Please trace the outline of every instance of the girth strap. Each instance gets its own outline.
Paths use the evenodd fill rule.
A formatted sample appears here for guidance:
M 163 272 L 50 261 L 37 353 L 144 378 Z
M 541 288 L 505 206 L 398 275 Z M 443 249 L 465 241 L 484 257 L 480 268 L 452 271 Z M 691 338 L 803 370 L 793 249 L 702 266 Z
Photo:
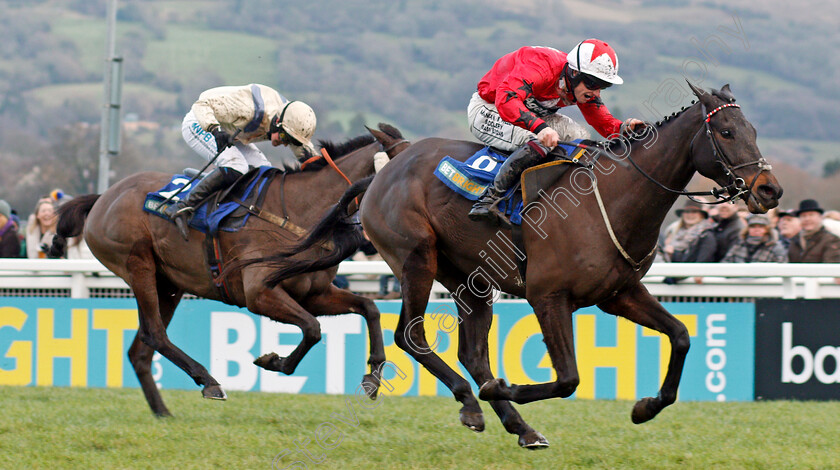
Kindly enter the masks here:
M 220 277 L 224 267 L 219 240 L 217 237 L 208 234 L 205 238 L 203 245 L 205 250 L 205 256 L 209 269 L 211 277 L 218 291 L 223 302 L 229 304 L 244 307 L 233 302 L 226 282 Z
M 259 205 L 247 205 L 237 197 L 231 197 L 232 201 L 247 209 L 249 213 L 269 222 L 296 235 L 300 238 L 304 238 L 308 235 L 308 231 L 304 228 L 297 225 L 290 221 L 288 217 L 280 217 L 275 214 L 269 212 L 263 211 Z M 326 241 L 319 245 L 328 250 L 334 250 L 334 244 L 330 241 Z

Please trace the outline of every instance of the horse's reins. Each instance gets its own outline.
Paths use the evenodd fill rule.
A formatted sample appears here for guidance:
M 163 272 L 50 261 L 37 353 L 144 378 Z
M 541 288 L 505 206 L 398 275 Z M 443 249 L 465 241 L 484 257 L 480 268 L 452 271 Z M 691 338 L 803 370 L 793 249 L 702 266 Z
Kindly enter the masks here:
M 724 108 L 733 107 L 741 108 L 739 104 L 729 103 L 720 106 L 707 113 L 705 106 L 701 101 L 701 108 L 705 117 L 704 122 L 705 132 L 711 144 L 714 160 L 723 167 L 725 175 L 729 178 L 730 184 L 721 188 L 714 188 L 709 191 L 688 191 L 669 188 L 658 181 L 642 169 L 628 153 L 627 158 L 638 172 L 665 191 L 686 196 L 693 201 L 704 204 L 719 204 L 732 201 L 746 193 L 751 193 L 759 175 L 764 171 L 772 170 L 772 166 L 762 157 L 754 161 L 734 166 L 728 156 L 723 151 L 712 132 L 709 124 L 711 117 Z M 760 171 L 754 176 L 749 186 L 746 186 L 745 181 L 736 175 L 733 171 L 756 164 Z M 719 200 L 712 202 L 698 200 L 692 196 L 711 196 Z M 695 140 L 703 129 L 701 127 L 692 139 L 689 146 L 692 148 Z M 726 192 L 729 196 L 722 196 Z
M 708 113 L 705 112 L 705 105 L 700 104 L 705 116 L 704 123 L 706 134 L 711 141 L 714 159 L 723 166 L 725 174 L 732 183 L 724 188 L 716 188 L 708 192 L 693 192 L 674 190 L 667 187 L 656 180 L 639 167 L 628 153 L 627 158 L 642 175 L 666 191 L 686 196 L 695 201 L 703 203 L 705 201 L 697 201 L 691 196 L 710 195 L 720 200 L 709 204 L 718 204 L 731 201 L 745 193 L 751 192 L 761 172 L 771 170 L 772 166 L 768 164 L 764 158 L 738 165 L 734 165 L 720 147 L 710 128 L 709 122 L 712 116 L 723 109 L 729 107 L 741 107 L 734 103 L 728 103 L 720 106 Z M 657 249 L 657 245 L 640 261 L 635 261 L 623 247 L 617 238 L 612 227 L 597 185 L 597 177 L 593 177 L 593 187 L 599 207 L 609 235 L 612 241 L 624 259 L 637 271 L 655 254 Z M 734 173 L 735 170 L 754 165 L 758 165 L 760 171 L 752 180 L 749 186 L 745 186 L 745 181 Z M 700 132 L 698 130 L 690 144 L 690 149 Z M 726 197 L 720 196 L 724 191 L 730 195 Z
M 720 106 L 705 114 L 704 125 L 706 133 L 712 145 L 713 155 L 718 162 L 724 167 L 724 171 L 727 177 L 734 183 L 729 186 L 734 186 L 739 192 L 731 197 L 730 200 L 745 193 L 751 194 L 758 177 L 762 172 L 772 170 L 772 166 L 762 157 L 758 158 L 757 160 L 733 166 L 732 162 L 720 147 L 718 142 L 711 130 L 709 122 L 712 116 L 723 109 L 729 107 L 741 107 L 737 104 L 731 102 Z M 759 170 L 753 178 L 749 186 L 744 187 L 745 181 L 735 174 L 735 170 L 753 165 L 757 165 Z M 703 111 L 705 111 L 705 105 L 701 104 Z

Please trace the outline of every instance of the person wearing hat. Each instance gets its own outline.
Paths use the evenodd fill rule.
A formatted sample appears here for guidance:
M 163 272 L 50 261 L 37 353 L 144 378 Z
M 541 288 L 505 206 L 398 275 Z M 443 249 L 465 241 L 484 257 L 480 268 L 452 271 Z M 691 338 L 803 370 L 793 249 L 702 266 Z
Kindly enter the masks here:
M 0 258 L 19 258 L 21 249 L 20 246 L 20 239 L 17 232 L 17 228 L 12 218 L 12 211 L 9 203 L 4 200 L 0 200 Z
M 602 91 L 614 85 L 621 85 L 624 81 L 618 74 L 618 58 L 614 49 L 602 40 L 591 38 L 580 42 L 567 53 L 550 47 L 522 47 L 499 58 L 479 81 L 467 109 L 467 115 L 471 133 L 482 143 L 500 150 L 512 152 L 501 166 L 494 180 L 474 204 L 468 216 L 471 220 L 497 222 L 497 217 L 492 209 L 526 169 L 538 164 L 561 141 L 588 138 L 589 132 L 571 118 L 558 112 L 564 107 L 576 106 L 585 120 L 602 136 L 609 139 L 643 129 L 646 123 L 636 118 L 629 118 L 622 121 L 612 115 L 601 99 Z
M 708 211 L 700 204 L 689 199 L 681 209 L 677 209 L 676 214 L 680 217 L 678 221 L 668 227 L 664 233 L 663 254 L 665 261 L 674 262 L 711 262 L 716 250 L 716 240 L 710 235 L 709 230 L 712 226 Z
M 793 263 L 840 263 L 840 238 L 827 231 L 823 225 L 822 216 L 824 211 L 815 199 L 807 199 L 800 202 L 799 207 L 796 214 L 801 224 L 802 230 L 791 242 L 788 254 L 789 261 Z
M 793 239 L 798 235 L 801 230 L 801 224 L 796 214 L 795 210 L 789 209 L 791 210 L 782 210 L 777 212 L 777 216 L 778 218 L 776 228 L 779 235 L 779 242 L 788 250 Z
M 777 233 L 771 228 L 769 216 L 762 214 L 751 214 L 747 219 L 747 227 L 741 231 L 739 241 L 730 248 L 721 262 L 741 263 L 762 262 L 773 262 L 782 263 L 787 262 L 787 249 L 779 242 Z
M 230 186 L 251 167 L 272 166 L 260 149 L 256 147 L 255 142 L 270 141 L 273 146 L 289 146 L 298 160 L 305 160 L 317 154 L 311 139 L 316 127 L 316 116 L 311 107 L 300 101 L 289 100 L 270 87 L 258 83 L 241 86 L 223 86 L 204 91 L 185 116 L 182 123 L 182 135 L 189 146 L 207 160 L 215 159 L 215 169 L 201 180 L 189 193 L 184 200 L 180 200 L 166 209 L 166 214 L 175 221 L 183 238 L 187 241 L 189 231 L 187 223 L 196 206 L 215 191 Z

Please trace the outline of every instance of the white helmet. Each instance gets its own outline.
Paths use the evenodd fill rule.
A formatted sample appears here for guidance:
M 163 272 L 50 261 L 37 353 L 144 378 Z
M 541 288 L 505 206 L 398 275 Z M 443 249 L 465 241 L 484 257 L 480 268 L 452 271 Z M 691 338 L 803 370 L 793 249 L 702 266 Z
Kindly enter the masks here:
M 568 67 L 601 80 L 610 84 L 623 84 L 623 79 L 618 74 L 618 61 L 616 53 L 606 42 L 596 39 L 588 39 L 578 44 L 567 54 Z
M 271 132 L 285 132 L 292 140 L 292 145 L 299 144 L 308 148 L 314 156 L 316 151 L 311 141 L 313 135 L 316 127 L 316 116 L 312 108 L 304 102 L 298 101 L 290 101 L 285 105 L 280 113 L 274 116 L 271 123 Z

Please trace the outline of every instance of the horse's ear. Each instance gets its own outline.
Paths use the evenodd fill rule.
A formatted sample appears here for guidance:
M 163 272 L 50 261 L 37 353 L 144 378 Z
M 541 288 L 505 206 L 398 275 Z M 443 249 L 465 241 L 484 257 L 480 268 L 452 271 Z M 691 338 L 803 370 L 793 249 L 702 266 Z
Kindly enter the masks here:
M 372 129 L 366 126 L 365 126 L 368 131 L 380 144 L 385 145 L 386 142 L 389 137 L 388 136 L 388 135 L 381 131 L 376 129 Z
M 703 95 L 706 95 L 706 92 L 692 84 L 691 82 L 686 79 L 686 81 L 688 85 L 694 94 L 699 98 L 703 98 Z
M 391 137 L 397 139 L 403 139 L 402 133 L 395 127 L 389 124 L 385 123 L 379 123 L 378 126 L 380 130 L 384 132 Z
M 726 100 L 731 103 L 735 102 L 735 98 L 733 94 L 730 89 L 730 84 L 726 84 L 721 88 L 720 92 L 720 96 Z

